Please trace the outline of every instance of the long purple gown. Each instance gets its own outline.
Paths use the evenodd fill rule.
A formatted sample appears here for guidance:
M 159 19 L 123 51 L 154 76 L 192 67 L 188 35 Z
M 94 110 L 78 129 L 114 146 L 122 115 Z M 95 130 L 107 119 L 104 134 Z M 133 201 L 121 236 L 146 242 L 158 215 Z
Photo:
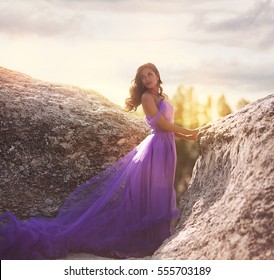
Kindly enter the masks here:
M 168 122 L 173 122 L 174 112 L 172 105 L 163 99 L 158 105 L 158 114 L 154 117 L 146 116 L 146 120 L 153 132 L 148 136 L 135 148 L 124 157 L 108 168 L 76 188 L 67 199 L 55 218 L 34 217 L 24 221 L 20 220 L 10 212 L 3 213 L 0 217 L 0 259 L 53 259 L 62 258 L 70 253 L 91 253 L 99 255 L 119 258 L 134 257 L 141 257 L 152 254 L 171 233 L 171 221 L 179 215 L 176 205 L 174 186 L 176 155 L 174 136 L 172 132 L 161 131 L 156 123 L 162 114 Z

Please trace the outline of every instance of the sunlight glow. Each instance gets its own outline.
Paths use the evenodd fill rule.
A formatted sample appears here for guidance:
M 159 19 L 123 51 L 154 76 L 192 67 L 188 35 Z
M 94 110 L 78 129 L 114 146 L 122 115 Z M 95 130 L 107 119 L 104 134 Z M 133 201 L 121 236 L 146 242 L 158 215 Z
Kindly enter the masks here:
M 200 1 L 196 3 L 189 1 L 161 1 L 157 5 L 158 10 L 154 9 L 154 2 L 124 1 L 111 2 L 107 1 L 60 1 L 55 5 L 50 1 L 21 1 L 15 0 L 11 3 L 0 2 L 1 23 L 0 30 L 1 49 L 0 54 L 1 66 L 24 73 L 38 79 L 52 82 L 69 84 L 94 90 L 106 96 L 109 100 L 122 106 L 128 95 L 128 91 L 137 69 L 143 63 L 152 62 L 159 68 L 164 85 L 164 90 L 171 98 L 180 84 L 194 88 L 199 100 L 203 103 L 209 94 L 215 97 L 225 94 L 232 106 L 242 97 L 252 101 L 273 91 L 273 79 L 274 63 L 271 51 L 273 44 L 270 30 L 273 6 L 270 1 L 252 3 L 246 0 L 239 6 L 236 0 L 226 1 Z M 250 32 L 248 22 L 255 15 L 260 15 L 263 11 L 264 19 L 258 26 L 252 25 L 258 31 L 254 37 Z M 231 26 L 242 23 L 239 30 L 232 30 Z

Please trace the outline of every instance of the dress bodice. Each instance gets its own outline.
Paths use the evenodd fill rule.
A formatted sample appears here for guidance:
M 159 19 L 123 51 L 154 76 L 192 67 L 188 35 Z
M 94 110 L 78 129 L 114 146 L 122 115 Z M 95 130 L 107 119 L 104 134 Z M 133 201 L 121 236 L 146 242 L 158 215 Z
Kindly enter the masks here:
M 159 110 L 157 114 L 153 117 L 149 116 L 151 115 L 146 115 L 145 119 L 148 125 L 154 130 L 155 130 L 159 131 L 160 129 L 157 125 L 157 123 L 161 115 L 163 115 L 168 122 L 173 123 L 174 121 L 174 109 L 172 105 L 164 99 L 162 99 L 157 106 Z

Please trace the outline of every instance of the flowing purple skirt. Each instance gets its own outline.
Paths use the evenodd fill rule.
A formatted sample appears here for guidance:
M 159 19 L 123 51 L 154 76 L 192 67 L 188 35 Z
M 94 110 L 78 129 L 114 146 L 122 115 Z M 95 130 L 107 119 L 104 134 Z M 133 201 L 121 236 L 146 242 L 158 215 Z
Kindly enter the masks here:
M 176 159 L 174 137 L 173 133 L 162 132 L 155 129 L 154 133 L 148 136 L 133 150 L 113 165 L 76 188 L 67 199 L 55 218 L 34 217 L 24 221 L 20 220 L 10 212 L 3 213 L 0 217 L 0 259 L 55 259 L 64 257 L 70 253 L 90 253 L 105 256 L 122 258 L 131 257 L 141 257 L 152 254 L 171 233 L 171 221 L 178 216 L 174 187 L 174 178 Z M 152 128 L 155 128 L 153 124 L 147 119 Z

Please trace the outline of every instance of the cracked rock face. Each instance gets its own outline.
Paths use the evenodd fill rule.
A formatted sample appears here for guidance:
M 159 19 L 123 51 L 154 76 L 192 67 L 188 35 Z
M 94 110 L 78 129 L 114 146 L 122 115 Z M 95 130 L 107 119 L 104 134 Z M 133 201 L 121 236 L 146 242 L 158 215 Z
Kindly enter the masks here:
M 236 113 L 219 120 L 203 130 L 198 140 L 200 155 L 196 163 L 188 190 L 184 194 L 180 202 L 181 217 L 174 236 L 167 240 L 153 255 L 153 259 L 208 259 L 212 260 L 221 259 L 274 259 L 274 93 L 245 107 Z
M 96 92 L 62 84 L 54 84 L 34 79 L 26 75 L 0 67 L 0 199 L 0 212 L 10 210 L 22 219 L 37 215 L 55 216 L 56 212 L 70 192 L 78 185 L 116 161 L 123 156 L 143 140 L 148 133 L 147 128 L 143 120 L 138 119 L 127 113 Z

